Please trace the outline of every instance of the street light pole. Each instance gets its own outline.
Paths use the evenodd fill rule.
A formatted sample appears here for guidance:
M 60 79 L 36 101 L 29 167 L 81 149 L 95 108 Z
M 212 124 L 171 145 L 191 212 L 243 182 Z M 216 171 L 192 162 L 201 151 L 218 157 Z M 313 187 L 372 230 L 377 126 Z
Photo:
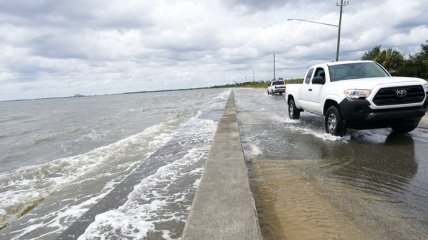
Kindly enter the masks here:
M 276 80 L 276 76 L 275 71 L 276 71 L 275 66 L 275 51 L 273 57 L 274 62 L 273 60 L 274 64 L 272 65 L 274 65 L 273 67 L 274 69 L 273 68 L 274 72 L 274 76 L 273 80 Z
M 336 6 L 340 6 L 340 13 L 339 20 L 338 31 L 337 46 L 336 57 L 336 61 L 339 61 L 339 50 L 340 46 L 341 28 L 342 16 L 343 6 L 345 6 L 349 4 L 349 0 L 346 0 L 345 2 L 342 0 L 340 0 L 340 5 L 338 1 L 337 3 Z
M 345 6 L 349 4 L 349 0 L 340 0 L 340 4 L 338 1 L 335 5 L 340 6 L 340 13 L 339 20 L 339 24 L 337 25 L 326 23 L 321 22 L 313 21 L 302 19 L 286 19 L 289 21 L 300 21 L 318 24 L 330 26 L 339 28 L 338 29 L 337 47 L 336 50 L 336 61 L 339 61 L 340 40 L 341 34 L 341 26 L 342 18 L 343 6 Z

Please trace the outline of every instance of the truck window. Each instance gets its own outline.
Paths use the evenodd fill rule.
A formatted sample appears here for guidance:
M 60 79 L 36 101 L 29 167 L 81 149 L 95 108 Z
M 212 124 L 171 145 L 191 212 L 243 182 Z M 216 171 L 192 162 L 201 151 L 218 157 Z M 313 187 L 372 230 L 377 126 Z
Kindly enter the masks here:
M 310 83 L 311 77 L 314 69 L 313 68 L 309 69 L 309 70 L 305 78 L 305 83 L 308 84 Z
M 317 68 L 315 72 L 314 77 L 323 77 L 325 80 L 325 72 L 324 68 L 318 67 L 320 68 Z
M 390 75 L 382 69 L 377 63 L 371 62 L 362 62 L 364 63 L 359 63 L 341 64 L 329 66 L 330 78 L 331 81 L 336 81 L 353 79 L 364 78 L 387 77 Z

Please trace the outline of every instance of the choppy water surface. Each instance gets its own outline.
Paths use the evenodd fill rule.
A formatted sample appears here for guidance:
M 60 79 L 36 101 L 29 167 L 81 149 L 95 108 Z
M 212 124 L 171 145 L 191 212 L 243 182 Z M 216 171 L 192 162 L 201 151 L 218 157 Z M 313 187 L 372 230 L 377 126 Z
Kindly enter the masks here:
M 428 130 L 419 128 L 409 134 L 401 135 L 393 135 L 389 129 L 350 131 L 343 137 L 335 137 L 324 133 L 323 118 L 312 114 L 302 113 L 300 121 L 287 119 L 287 109 L 282 96 L 267 96 L 265 91 L 238 89 L 235 94 L 242 143 L 249 172 L 252 190 L 255 197 L 260 224 L 264 239 L 428 239 Z
M 180 238 L 182 229 L 218 122 L 229 94 L 229 90 L 197 90 L 76 98 L 19 101 L 13 102 L 0 102 L 0 130 L 0 239 L 54 239 L 108 193 L 127 176 L 139 166 L 146 164 L 152 171 L 134 187 L 123 205 L 114 210 L 100 214 L 79 239 L 109 238 L 126 238 L 171 239 Z M 167 153 L 171 146 L 176 146 L 178 153 Z M 156 162 L 153 161 L 153 154 L 157 155 Z

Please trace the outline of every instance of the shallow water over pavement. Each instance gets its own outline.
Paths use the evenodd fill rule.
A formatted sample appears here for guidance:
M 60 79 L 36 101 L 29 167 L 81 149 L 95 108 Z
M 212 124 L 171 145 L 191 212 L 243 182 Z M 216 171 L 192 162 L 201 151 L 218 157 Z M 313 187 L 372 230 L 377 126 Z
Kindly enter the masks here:
M 345 137 L 335 137 L 324 133 L 322 117 L 303 112 L 299 121 L 288 119 L 283 96 L 267 96 L 265 91 L 243 89 L 239 89 L 234 91 L 242 143 L 250 177 L 250 184 L 255 197 L 262 232 L 264 239 L 428 239 L 428 161 L 428 130 L 418 128 L 409 134 L 401 135 L 393 135 L 389 129 L 382 129 L 358 131 L 350 130 Z

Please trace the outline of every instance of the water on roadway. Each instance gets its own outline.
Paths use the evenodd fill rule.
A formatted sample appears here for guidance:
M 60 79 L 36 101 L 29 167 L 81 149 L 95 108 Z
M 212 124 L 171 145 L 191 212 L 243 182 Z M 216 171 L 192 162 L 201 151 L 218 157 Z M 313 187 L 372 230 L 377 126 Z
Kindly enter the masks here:
M 263 90 L 237 89 L 235 93 L 238 120 L 245 159 L 249 169 L 250 183 L 255 198 L 263 239 L 428 239 L 428 130 L 419 128 L 408 134 L 402 135 L 392 135 L 390 129 L 365 130 L 361 131 L 349 130 L 345 137 L 334 137 L 324 132 L 322 117 L 308 113 L 302 113 L 300 120 L 289 120 L 283 96 L 269 96 Z

